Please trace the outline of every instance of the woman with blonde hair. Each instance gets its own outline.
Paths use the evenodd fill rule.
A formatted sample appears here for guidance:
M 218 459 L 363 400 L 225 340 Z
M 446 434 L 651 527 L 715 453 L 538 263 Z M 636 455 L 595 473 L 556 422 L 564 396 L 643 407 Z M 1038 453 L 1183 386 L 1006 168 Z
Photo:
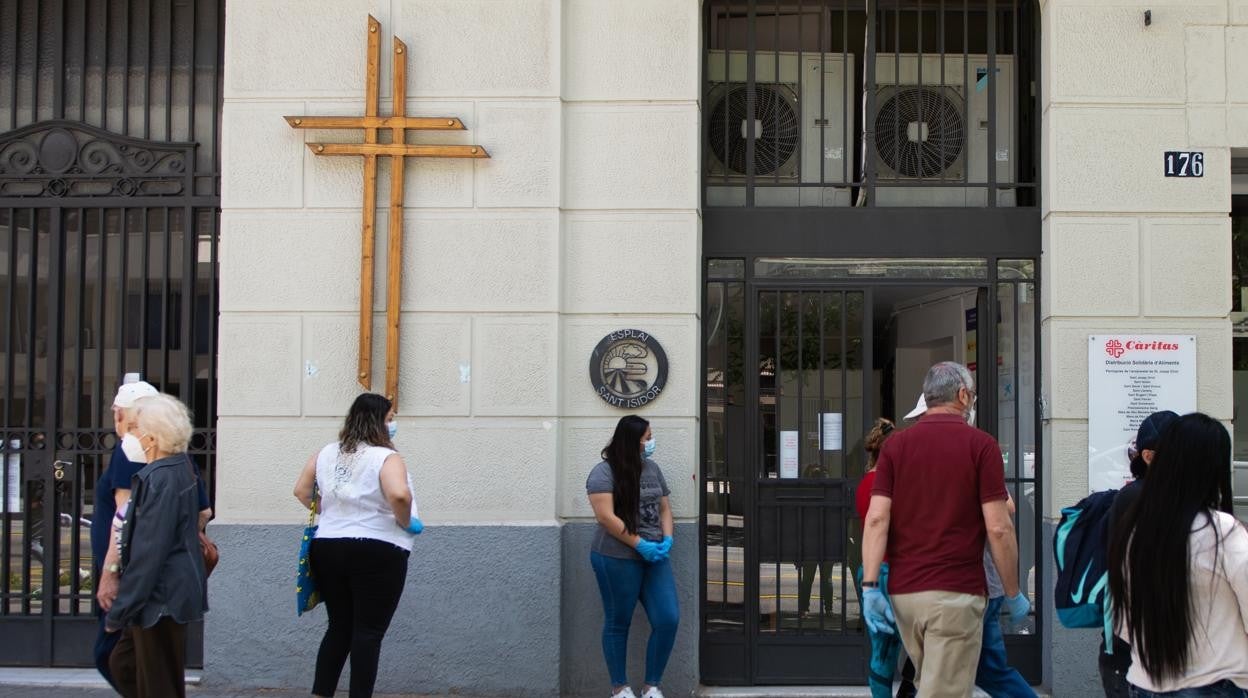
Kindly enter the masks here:
M 121 574 L 119 591 L 106 616 L 106 629 L 124 631 L 110 657 L 110 669 L 119 692 L 127 698 L 185 697 L 186 624 L 202 619 L 207 606 L 206 573 L 199 538 L 200 503 L 198 481 L 186 452 L 193 428 L 187 407 L 173 396 L 161 394 L 137 399 L 134 424 L 123 438 L 122 446 L 128 459 L 147 463 L 132 479 L 131 494 L 119 540 Z

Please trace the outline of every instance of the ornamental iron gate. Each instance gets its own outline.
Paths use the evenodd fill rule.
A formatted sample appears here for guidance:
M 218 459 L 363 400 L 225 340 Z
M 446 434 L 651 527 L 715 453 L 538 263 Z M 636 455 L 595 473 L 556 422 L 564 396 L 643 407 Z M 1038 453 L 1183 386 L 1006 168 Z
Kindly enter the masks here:
M 96 625 L 95 566 L 89 542 L 97 482 L 117 444 L 109 406 L 124 373 L 136 372 L 162 391 L 180 397 L 194 412 L 194 431 L 190 448 L 211 487 L 215 473 L 215 377 L 219 208 L 219 135 L 223 9 L 219 0 L 92 0 L 83 2 L 21 0 L 0 5 L 0 292 L 0 625 L 0 665 L 90 666 Z M 197 627 L 188 650 L 191 664 L 202 664 L 202 640 Z

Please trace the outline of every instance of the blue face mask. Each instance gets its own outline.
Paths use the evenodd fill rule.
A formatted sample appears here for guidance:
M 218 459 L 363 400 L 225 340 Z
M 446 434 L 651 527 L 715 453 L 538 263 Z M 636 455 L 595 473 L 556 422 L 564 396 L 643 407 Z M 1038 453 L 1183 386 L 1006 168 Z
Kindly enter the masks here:
M 648 440 L 643 443 L 643 453 L 645 457 L 649 458 L 653 456 L 656 446 L 655 438 L 653 436 Z
M 397 422 L 393 421 L 387 422 L 388 435 L 390 439 L 394 439 L 397 433 Z

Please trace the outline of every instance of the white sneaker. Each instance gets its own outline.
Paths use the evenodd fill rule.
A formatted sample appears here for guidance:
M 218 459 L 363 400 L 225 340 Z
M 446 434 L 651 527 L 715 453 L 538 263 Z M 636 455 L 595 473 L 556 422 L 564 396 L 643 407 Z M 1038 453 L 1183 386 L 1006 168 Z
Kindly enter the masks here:
M 636 698 L 636 696 L 632 690 L 631 687 L 625 686 L 618 691 L 612 694 L 611 698 Z
M 641 698 L 664 698 L 663 694 L 657 686 L 652 686 L 644 692 Z

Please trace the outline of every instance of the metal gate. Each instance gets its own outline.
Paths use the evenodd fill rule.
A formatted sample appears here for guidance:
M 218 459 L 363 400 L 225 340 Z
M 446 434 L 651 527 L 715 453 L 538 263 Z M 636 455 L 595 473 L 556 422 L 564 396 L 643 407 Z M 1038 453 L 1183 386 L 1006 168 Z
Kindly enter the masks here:
M 1038 610 L 1044 604 L 1037 503 L 1041 501 L 1038 451 L 1036 265 L 1033 259 L 924 259 L 755 257 L 707 259 L 703 322 L 704 352 L 702 562 L 700 678 L 706 684 L 863 684 L 869 656 L 855 577 L 861 561 L 861 529 L 852 501 L 868 460 L 863 441 L 876 416 L 898 417 L 910 410 L 916 384 L 932 360 L 965 360 L 976 377 L 980 427 L 998 439 L 1006 466 L 1005 481 L 1018 505 L 1019 580 Z M 1040 682 L 1040 615 L 1010 629 L 1005 641 L 1011 664 L 1032 682 Z M 901 308 L 936 308 L 952 298 L 958 305 L 905 331 L 895 322 Z
M 0 665 L 89 666 L 95 631 L 94 569 L 89 536 L 98 479 L 115 448 L 110 401 L 124 373 L 133 372 L 192 407 L 195 428 L 190 448 L 210 484 L 215 480 L 215 369 L 219 203 L 219 134 L 223 8 L 219 0 L 96 0 L 84 2 L 22 0 L 0 4 L 0 467 Z M 203 662 L 199 632 L 192 633 L 191 664 Z

